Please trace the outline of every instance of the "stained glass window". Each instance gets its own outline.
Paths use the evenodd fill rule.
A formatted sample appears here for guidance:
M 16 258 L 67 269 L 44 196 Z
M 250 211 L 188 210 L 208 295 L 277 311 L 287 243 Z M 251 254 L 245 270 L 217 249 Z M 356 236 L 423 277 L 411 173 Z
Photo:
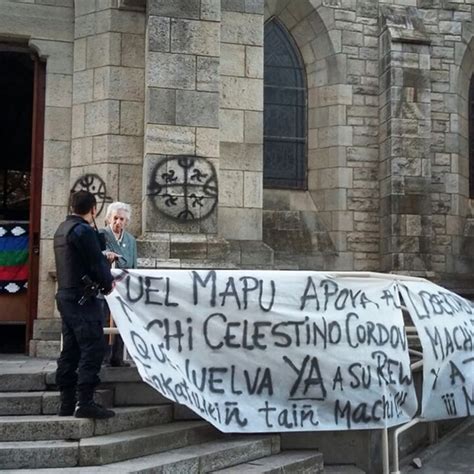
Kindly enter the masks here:
M 306 115 L 306 88 L 304 66 L 298 49 L 287 30 L 277 19 L 273 18 L 265 24 L 264 55 L 264 186 L 269 187 L 302 188 L 306 187 Z
M 474 200 L 474 74 L 471 79 L 470 85 L 469 98 L 469 197 Z

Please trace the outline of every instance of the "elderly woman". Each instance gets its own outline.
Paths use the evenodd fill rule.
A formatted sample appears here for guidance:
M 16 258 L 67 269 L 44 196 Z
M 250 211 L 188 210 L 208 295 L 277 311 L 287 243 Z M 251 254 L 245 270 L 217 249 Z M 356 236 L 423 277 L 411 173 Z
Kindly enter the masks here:
M 105 219 L 106 227 L 99 231 L 105 238 L 106 251 L 105 253 L 109 261 L 113 267 L 125 269 L 137 267 L 137 251 L 136 240 L 130 233 L 125 230 L 130 221 L 131 215 L 131 207 L 127 204 L 120 202 L 113 202 L 108 206 Z M 113 345 L 111 349 L 110 366 L 126 366 L 130 364 L 123 362 L 123 342 L 120 335 L 115 336 Z M 108 319 L 109 310 L 104 299 L 104 313 Z
M 137 264 L 137 251 L 136 240 L 130 233 L 125 230 L 130 221 L 131 213 L 131 207 L 127 204 L 120 202 L 113 202 L 108 206 L 105 219 L 106 227 L 100 231 L 105 237 L 106 248 L 107 252 L 106 254 L 110 262 L 114 262 L 115 268 L 136 268 Z

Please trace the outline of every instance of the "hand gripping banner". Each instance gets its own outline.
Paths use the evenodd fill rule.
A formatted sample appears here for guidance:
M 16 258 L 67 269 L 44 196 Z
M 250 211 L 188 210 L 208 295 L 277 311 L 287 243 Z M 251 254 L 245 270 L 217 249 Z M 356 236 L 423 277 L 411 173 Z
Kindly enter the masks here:
M 390 427 L 409 421 L 416 414 L 417 406 L 401 306 L 399 283 L 388 275 L 384 278 L 300 271 L 129 270 L 116 272 L 117 287 L 107 299 L 118 328 L 143 380 L 171 400 L 187 406 L 223 432 L 268 432 L 367 429 Z

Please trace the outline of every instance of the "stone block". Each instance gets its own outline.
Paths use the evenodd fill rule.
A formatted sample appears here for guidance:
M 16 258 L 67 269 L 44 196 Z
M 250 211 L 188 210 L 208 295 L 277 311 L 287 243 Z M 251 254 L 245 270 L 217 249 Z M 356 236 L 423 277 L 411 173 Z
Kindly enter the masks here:
M 219 23 L 176 19 L 171 19 L 171 52 L 176 53 L 194 54 L 204 56 L 219 56 L 220 44 L 219 39 L 220 27 Z
M 330 85 L 309 89 L 308 102 L 309 107 L 323 107 L 331 105 L 352 105 L 352 85 L 338 84 L 340 85 Z
M 252 144 L 263 144 L 263 112 L 244 111 L 244 139 L 245 143 Z
M 243 207 L 244 197 L 243 173 L 240 171 L 230 171 L 221 169 L 219 173 L 219 203 L 221 206 L 232 207 Z
M 214 21 L 220 21 L 221 17 L 221 6 L 219 0 L 201 0 L 201 20 Z
M 45 107 L 45 124 L 44 136 L 46 140 L 52 140 L 69 141 L 71 137 L 71 108 L 61 107 Z
M 261 209 L 248 209 L 229 207 L 225 207 L 219 206 L 219 218 L 218 223 L 219 231 L 219 235 L 225 238 L 236 240 L 261 240 L 262 236 L 262 213 Z
M 66 168 L 43 168 L 42 191 L 42 205 L 54 205 L 58 203 L 67 201 L 69 194 L 69 170 Z
M 321 148 L 327 148 L 333 146 L 353 146 L 353 128 L 350 126 L 335 126 L 333 127 L 326 127 L 319 129 L 318 134 L 318 143 Z
M 147 93 L 148 93 L 147 102 L 147 110 L 146 119 L 147 123 L 174 125 L 176 124 L 176 91 L 172 89 L 168 89 L 148 88 Z
M 0 469 L 16 469 L 28 466 L 28 470 L 44 468 L 58 468 L 78 465 L 79 459 L 79 442 L 57 440 L 53 441 L 48 440 L 34 443 L 20 443 L 11 443 L 0 448 L 1 457 L 0 462 Z M 54 450 L 55 456 L 51 455 L 51 450 Z
M 261 46 L 263 45 L 263 15 L 259 15 L 233 12 L 226 12 L 222 11 L 221 34 L 221 41 L 224 43 L 243 44 Z
M 219 94 L 215 92 L 189 91 L 184 91 L 178 90 L 176 93 L 176 125 L 215 128 L 219 127 Z
M 34 39 L 29 42 L 30 46 L 33 46 L 38 52 L 40 56 L 47 59 L 47 74 L 60 74 L 71 75 L 73 71 L 73 44 L 64 42 L 42 40 Z
M 221 53 L 220 58 L 221 62 L 220 67 L 220 71 L 222 75 L 231 76 L 245 76 L 245 70 L 246 66 L 245 57 L 245 51 L 246 49 L 244 45 L 240 45 L 223 43 L 221 45 Z
M 17 392 L 40 391 L 46 390 L 45 377 L 44 373 L 39 372 L 31 373 L 21 371 L 21 374 L 5 372 L 0 373 L 0 385 L 2 388 L 2 392 Z
M 135 34 L 143 35 L 145 32 L 145 12 L 137 12 L 124 10 L 110 9 L 101 11 L 95 14 L 95 28 L 97 34 L 108 32 L 113 32 Z
M 207 256 L 207 242 L 188 242 L 173 242 L 173 240 L 170 244 L 170 258 L 177 259 L 194 259 L 205 260 Z
M 191 422 L 191 424 L 185 422 L 177 426 L 155 426 L 139 432 L 132 438 L 125 438 L 114 435 L 106 435 L 99 440 L 92 438 L 81 441 L 80 453 L 81 465 L 86 466 L 94 466 L 98 464 L 105 464 L 116 462 L 135 457 L 139 457 L 178 448 L 199 442 L 204 442 L 216 437 L 217 431 L 207 423 Z M 187 468 L 182 472 L 190 472 Z
M 154 153 L 174 155 L 185 154 L 194 154 L 195 148 L 195 129 L 191 127 L 183 127 L 163 125 L 159 125 L 147 124 L 145 138 L 145 152 L 153 154 Z
M 144 70 L 137 68 L 111 67 L 108 66 L 94 70 L 94 99 L 97 100 L 111 99 L 137 101 L 142 101 L 144 97 Z
M 169 239 L 151 240 L 147 240 L 137 239 L 137 252 L 141 257 L 156 258 L 165 258 L 169 256 L 170 243 Z
M 92 162 L 93 158 L 93 142 L 92 137 L 87 137 L 83 138 L 72 139 L 71 150 L 71 166 L 82 166 Z
M 93 100 L 94 71 L 90 70 L 76 72 L 73 77 L 73 103 L 77 104 L 89 102 Z
M 86 104 L 85 111 L 85 135 L 92 136 L 101 135 L 110 133 L 115 134 L 119 133 L 120 123 L 120 104 L 118 100 L 103 100 Z
M 196 155 L 211 158 L 218 158 L 220 149 L 219 129 L 213 128 L 203 128 L 201 127 L 196 129 Z
M 196 77 L 196 66 L 194 56 L 189 55 L 173 54 L 166 53 L 150 52 L 148 60 L 147 86 L 180 89 L 195 89 Z
M 53 40 L 71 43 L 73 39 L 73 10 L 69 8 L 60 8 L 42 5 L 16 2 L 2 2 L 0 18 L 0 30 L 2 33 L 2 37 L 9 37 L 16 38 L 20 36 L 24 38 L 32 38 L 44 40 Z
M 86 60 L 87 42 L 87 38 L 81 38 L 74 41 L 73 65 L 74 71 L 80 71 L 86 69 Z
M 59 356 L 61 351 L 60 346 L 60 341 L 46 341 L 38 340 L 36 343 L 36 352 L 35 356 L 39 358 L 51 359 L 56 360 Z
M 85 104 L 77 104 L 72 106 L 72 125 L 71 134 L 73 139 L 83 137 L 85 134 Z
M 114 33 L 108 32 L 87 38 L 87 47 L 86 60 L 88 69 L 96 68 L 108 65 L 120 65 L 121 61 L 121 35 L 118 33 Z
M 219 117 L 220 125 L 220 138 L 222 142 L 231 142 L 240 143 L 244 142 L 244 111 L 240 110 L 228 109 L 221 109 Z
M 121 65 L 123 66 L 135 68 L 145 68 L 145 41 L 144 36 L 140 35 L 130 34 L 122 34 L 121 51 Z
M 119 176 L 118 199 L 119 201 L 127 203 L 140 203 L 142 199 L 142 165 L 135 165 L 121 164 L 119 167 Z M 139 215 L 133 217 L 134 221 L 140 217 Z
M 34 321 L 33 334 L 34 339 L 52 340 L 56 339 L 59 340 L 61 333 L 61 319 L 38 319 Z
M 94 137 L 93 142 L 93 156 L 94 162 L 105 162 L 129 164 L 141 164 L 143 160 L 143 137 L 111 135 L 104 135 L 106 136 Z
M 142 102 L 121 101 L 120 106 L 120 134 L 125 135 L 130 135 L 143 136 L 144 122 L 144 107 Z
M 43 153 L 43 161 L 44 167 L 51 167 L 60 168 L 69 167 L 70 163 L 71 146 L 69 141 L 45 140 L 44 144 Z
M 199 3 L 194 0 L 174 0 L 172 3 L 168 0 L 152 0 L 148 6 L 150 15 L 154 15 L 166 17 L 179 18 L 200 19 L 200 12 Z
M 217 92 L 220 90 L 219 75 L 219 59 L 211 57 L 201 57 L 197 56 L 196 73 L 196 86 L 197 90 L 204 91 Z
M 169 18 L 153 16 L 150 16 L 148 20 L 148 50 L 156 52 L 170 52 L 171 32 L 171 22 Z
M 263 68 L 264 64 L 263 51 L 263 47 L 257 46 L 259 47 L 250 46 L 245 47 L 246 55 L 246 60 L 245 75 L 248 77 L 263 79 Z
M 221 107 L 225 108 L 242 109 L 246 110 L 263 111 L 263 80 L 259 79 L 232 77 L 223 76 L 221 79 Z
M 246 171 L 244 174 L 244 207 L 249 208 L 257 208 L 261 209 L 263 204 L 263 176 L 261 172 L 250 172 Z
M 263 171 L 263 146 L 259 144 L 253 144 L 221 143 L 220 168 L 222 169 L 252 171 Z
M 85 38 L 89 36 L 93 36 L 96 32 L 96 18 L 95 13 L 91 13 L 74 19 L 74 37 L 77 41 L 77 39 Z
M 172 412 L 171 405 L 160 405 L 162 406 L 144 407 L 139 407 L 121 408 L 117 409 L 115 417 L 103 420 L 95 420 L 94 436 L 99 436 L 107 434 L 143 428 L 149 426 L 157 426 L 171 421 L 172 417 Z
M 136 382 L 138 383 L 116 383 L 114 386 L 114 406 L 131 406 L 150 405 L 169 404 L 170 401 L 150 386 L 144 383 Z
M 3 393 L 0 393 L 0 416 L 37 415 L 41 414 L 42 398 L 43 392 L 34 392 L 30 393 L 26 392 L 7 392 Z
M 80 2 L 74 2 L 76 3 L 75 7 L 75 11 L 74 11 L 76 18 L 96 11 L 96 0 L 84 0 Z

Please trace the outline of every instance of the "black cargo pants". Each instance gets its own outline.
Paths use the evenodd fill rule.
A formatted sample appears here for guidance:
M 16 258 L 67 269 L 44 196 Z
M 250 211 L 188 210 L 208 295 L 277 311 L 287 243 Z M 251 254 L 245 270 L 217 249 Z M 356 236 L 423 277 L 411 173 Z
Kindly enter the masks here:
M 59 290 L 56 296 L 57 305 L 62 318 L 63 347 L 57 363 L 56 383 L 61 391 L 71 389 L 77 386 L 78 393 L 80 398 L 81 392 L 85 394 L 91 394 L 100 381 L 98 374 L 104 357 L 105 351 L 102 310 L 100 301 L 95 297 L 91 297 L 82 305 L 77 304 L 81 296 L 75 290 Z

